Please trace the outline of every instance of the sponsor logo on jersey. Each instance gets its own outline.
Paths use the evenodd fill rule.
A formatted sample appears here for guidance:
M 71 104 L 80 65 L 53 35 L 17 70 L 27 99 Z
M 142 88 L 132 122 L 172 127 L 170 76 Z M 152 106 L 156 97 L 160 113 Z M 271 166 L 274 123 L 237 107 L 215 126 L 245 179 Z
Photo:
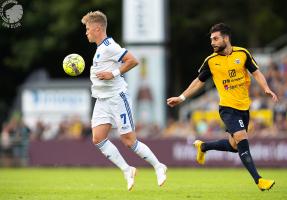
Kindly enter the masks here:
M 236 70 L 234 69 L 230 70 L 228 70 L 229 77 L 231 78 L 236 76 Z

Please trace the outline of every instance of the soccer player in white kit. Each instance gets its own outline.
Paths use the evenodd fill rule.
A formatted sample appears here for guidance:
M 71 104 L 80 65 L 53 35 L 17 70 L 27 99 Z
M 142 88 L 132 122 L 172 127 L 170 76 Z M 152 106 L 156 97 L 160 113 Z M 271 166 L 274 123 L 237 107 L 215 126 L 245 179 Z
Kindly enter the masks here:
M 132 113 L 131 100 L 127 91 L 127 84 L 121 75 L 128 71 L 137 65 L 138 62 L 133 55 L 124 48 L 122 48 L 111 38 L 106 35 L 107 21 L 105 14 L 99 11 L 87 13 L 81 20 L 86 27 L 86 34 L 90 43 L 97 43 L 97 49 L 93 59 L 93 64 L 90 70 L 90 78 L 92 82 L 92 97 L 97 99 L 94 108 L 91 122 L 92 126 L 93 142 L 106 157 L 122 170 L 127 181 L 127 189 L 130 191 L 134 185 L 134 181 L 137 169 L 127 164 L 115 145 L 108 139 L 108 135 L 112 128 L 117 128 L 122 142 L 134 152 L 151 164 L 154 168 L 156 173 L 158 185 L 162 186 L 166 179 L 166 174 L 167 168 L 164 164 L 160 163 L 148 146 L 137 140 L 135 130 Z

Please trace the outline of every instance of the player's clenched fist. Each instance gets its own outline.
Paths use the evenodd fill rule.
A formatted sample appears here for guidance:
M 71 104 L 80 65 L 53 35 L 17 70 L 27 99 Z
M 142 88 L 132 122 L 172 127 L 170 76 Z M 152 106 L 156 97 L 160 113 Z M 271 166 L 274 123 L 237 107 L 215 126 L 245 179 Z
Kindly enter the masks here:
M 182 102 L 184 101 L 179 97 L 170 97 L 172 98 L 168 98 L 167 101 L 168 106 L 173 107 L 181 103 Z

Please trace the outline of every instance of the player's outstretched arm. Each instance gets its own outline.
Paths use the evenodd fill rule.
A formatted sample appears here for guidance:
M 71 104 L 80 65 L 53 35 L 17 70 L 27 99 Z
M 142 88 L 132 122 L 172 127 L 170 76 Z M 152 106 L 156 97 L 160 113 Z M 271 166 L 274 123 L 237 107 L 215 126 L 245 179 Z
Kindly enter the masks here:
M 260 70 L 257 69 L 257 70 L 252 73 L 253 76 L 258 83 L 267 95 L 271 96 L 273 101 L 276 102 L 278 101 L 278 98 L 276 94 L 270 89 L 264 76 L 260 71 Z
M 197 91 L 204 86 L 205 83 L 199 80 L 199 78 L 194 79 L 192 82 L 189 86 L 180 96 L 176 97 L 172 97 L 167 99 L 167 102 L 168 106 L 173 107 L 181 103 L 187 98 L 191 96 Z

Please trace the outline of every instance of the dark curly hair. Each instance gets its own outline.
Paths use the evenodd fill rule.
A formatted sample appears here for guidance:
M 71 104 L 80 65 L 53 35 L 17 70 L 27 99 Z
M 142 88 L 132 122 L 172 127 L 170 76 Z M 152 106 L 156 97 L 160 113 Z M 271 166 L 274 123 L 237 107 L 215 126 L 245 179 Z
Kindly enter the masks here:
M 214 25 L 213 25 L 210 30 L 210 34 L 216 32 L 220 32 L 222 36 L 223 35 L 229 36 L 230 40 L 231 38 L 231 30 L 229 26 L 224 23 L 219 23 Z

